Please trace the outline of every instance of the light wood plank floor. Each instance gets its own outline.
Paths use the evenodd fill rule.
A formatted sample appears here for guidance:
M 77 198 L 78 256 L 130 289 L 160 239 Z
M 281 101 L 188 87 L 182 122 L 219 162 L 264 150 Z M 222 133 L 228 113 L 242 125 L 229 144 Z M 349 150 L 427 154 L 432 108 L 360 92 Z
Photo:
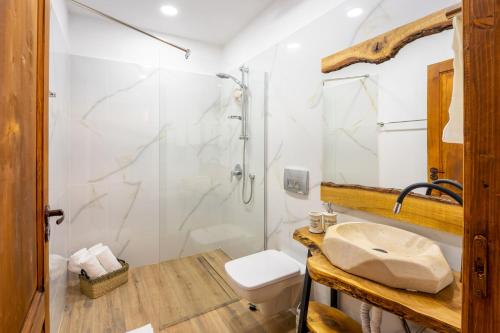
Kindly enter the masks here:
M 208 332 L 234 332 L 238 333 L 255 332 L 268 332 L 273 333 L 294 332 L 295 318 L 291 313 L 285 313 L 267 319 L 259 313 L 248 310 L 248 302 L 240 300 L 227 283 L 223 265 L 230 259 L 221 249 L 210 252 L 153 265 L 130 269 L 128 283 L 100 298 L 92 300 L 80 294 L 77 283 L 68 288 L 66 307 L 59 333 L 121 333 L 151 323 L 157 332 L 189 333 Z
M 164 328 L 193 317 L 232 303 L 240 300 L 239 296 L 233 291 L 226 281 L 227 279 L 224 268 L 224 264 L 231 259 L 221 250 L 214 251 L 165 262 L 160 264 L 160 329 Z

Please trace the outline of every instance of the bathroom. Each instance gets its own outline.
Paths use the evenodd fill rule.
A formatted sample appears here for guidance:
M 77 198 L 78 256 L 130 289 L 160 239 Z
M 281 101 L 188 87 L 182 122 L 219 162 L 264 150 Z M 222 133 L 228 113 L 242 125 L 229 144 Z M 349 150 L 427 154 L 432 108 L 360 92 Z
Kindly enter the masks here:
M 465 251 L 464 208 L 468 154 L 464 152 L 463 97 L 464 73 L 456 66 L 464 66 L 462 9 L 456 0 L 261 0 L 249 1 L 107 0 L 46 0 L 48 14 L 47 205 L 46 211 L 48 266 L 46 332 L 364 332 L 463 332 L 466 282 L 472 284 L 466 297 L 471 297 L 473 274 L 466 264 L 472 255 Z M 399 259 L 409 266 L 399 277 L 398 268 L 376 266 L 404 247 L 404 251 L 432 251 L 421 265 L 417 254 L 406 253 Z M 372 61 L 358 54 L 382 52 L 388 43 L 391 53 Z M 350 266 L 365 257 L 364 243 L 374 251 L 363 268 Z

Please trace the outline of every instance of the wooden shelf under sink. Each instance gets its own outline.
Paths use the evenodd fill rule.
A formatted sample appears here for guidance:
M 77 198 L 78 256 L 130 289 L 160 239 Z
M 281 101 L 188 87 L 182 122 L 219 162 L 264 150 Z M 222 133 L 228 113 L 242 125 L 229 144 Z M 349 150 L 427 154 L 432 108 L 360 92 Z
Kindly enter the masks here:
M 370 280 L 350 274 L 334 266 L 330 262 L 321 252 L 321 245 L 325 234 L 314 234 L 309 232 L 307 227 L 295 230 L 293 238 L 310 249 L 312 256 L 308 258 L 307 265 L 310 276 L 315 281 L 385 310 L 439 332 L 461 332 L 461 320 L 462 286 L 459 280 L 459 274 L 455 272 L 455 278 L 452 284 L 437 294 L 431 294 L 419 292 L 414 292 L 388 287 Z
M 307 320 L 307 325 L 311 333 L 362 333 L 362 328 L 356 321 L 349 317 L 339 310 L 326 305 L 311 301 L 309 304 Z

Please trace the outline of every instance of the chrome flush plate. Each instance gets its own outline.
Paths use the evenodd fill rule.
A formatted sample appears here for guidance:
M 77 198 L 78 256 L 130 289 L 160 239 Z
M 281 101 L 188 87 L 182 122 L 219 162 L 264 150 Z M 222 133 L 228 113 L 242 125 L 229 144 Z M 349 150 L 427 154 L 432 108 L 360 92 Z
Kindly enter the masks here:
M 308 195 L 309 191 L 309 171 L 305 169 L 295 168 L 285 168 L 284 173 L 284 189 L 288 192 L 304 195 Z

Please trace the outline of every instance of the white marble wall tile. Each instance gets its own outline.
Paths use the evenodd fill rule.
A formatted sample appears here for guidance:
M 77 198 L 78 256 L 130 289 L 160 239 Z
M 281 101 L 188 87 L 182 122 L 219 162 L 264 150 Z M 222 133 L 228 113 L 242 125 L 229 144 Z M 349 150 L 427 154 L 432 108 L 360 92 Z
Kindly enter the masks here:
M 72 85 L 71 131 L 70 140 L 72 149 L 70 185 L 71 251 L 97 243 L 102 242 L 110 246 L 114 253 L 134 265 L 143 265 L 157 262 L 159 250 L 159 143 L 165 138 L 166 128 L 159 125 L 159 69 L 94 58 L 72 56 Z

